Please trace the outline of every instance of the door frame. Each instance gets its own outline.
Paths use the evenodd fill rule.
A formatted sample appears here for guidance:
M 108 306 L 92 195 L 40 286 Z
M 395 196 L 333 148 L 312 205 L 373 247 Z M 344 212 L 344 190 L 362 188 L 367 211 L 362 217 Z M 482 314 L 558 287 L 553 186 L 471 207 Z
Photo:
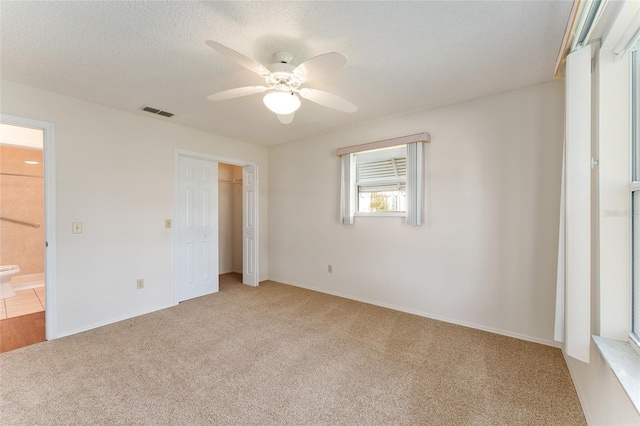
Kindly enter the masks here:
M 6 124 L 43 130 L 44 193 L 45 235 L 45 248 L 44 252 L 45 262 L 45 298 L 46 302 L 45 315 L 45 336 L 47 340 L 52 340 L 58 337 L 57 323 L 58 315 L 57 297 L 56 226 L 55 164 L 55 127 L 54 123 L 22 117 L 0 113 L 0 122 Z
M 178 201 L 178 180 L 179 176 L 178 169 L 178 157 L 184 157 L 212 161 L 219 163 L 224 163 L 242 167 L 249 166 L 255 167 L 256 178 L 258 175 L 258 168 L 256 163 L 247 161 L 182 149 L 178 148 L 174 148 L 174 168 L 173 191 L 173 213 L 172 223 L 175 224 L 175 220 L 177 216 Z M 255 223 L 256 234 L 255 238 L 256 242 L 253 246 L 253 259 L 255 259 L 255 265 L 256 277 L 259 277 L 259 223 L 258 218 L 259 216 L 258 192 L 256 190 L 256 205 L 258 208 L 253 209 L 253 223 Z M 178 281 L 177 277 L 178 271 L 178 260 L 176 243 L 176 239 L 172 237 L 172 259 L 174 298 L 174 303 L 178 305 Z M 243 248 L 243 257 L 248 255 Z M 244 180 L 243 182 L 243 197 L 244 195 Z M 243 247 L 245 243 L 243 236 Z

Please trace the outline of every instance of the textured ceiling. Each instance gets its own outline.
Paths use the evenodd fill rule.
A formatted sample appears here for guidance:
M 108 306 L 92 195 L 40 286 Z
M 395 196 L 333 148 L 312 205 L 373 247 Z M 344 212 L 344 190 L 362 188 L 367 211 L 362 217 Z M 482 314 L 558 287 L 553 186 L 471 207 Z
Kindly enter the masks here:
M 316 135 L 359 122 L 454 103 L 551 80 L 557 55 L 571 6 L 571 1 L 503 1 L 261 2 L 119 1 L 111 2 L 1 1 L 0 6 L 0 72 L 1 78 L 147 116 L 139 107 L 146 105 L 174 113 L 175 117 L 159 119 L 262 145 L 272 145 Z M 263 105 L 260 94 L 221 102 L 206 101 L 206 95 L 241 86 L 264 84 L 261 78 L 211 49 L 204 42 L 209 39 L 220 42 L 267 66 L 273 61 L 272 54 L 282 50 L 292 52 L 294 66 L 318 54 L 336 51 L 348 56 L 346 66 L 306 86 L 332 92 L 358 105 L 358 112 L 350 114 L 331 110 L 304 100 L 292 124 L 284 125 Z

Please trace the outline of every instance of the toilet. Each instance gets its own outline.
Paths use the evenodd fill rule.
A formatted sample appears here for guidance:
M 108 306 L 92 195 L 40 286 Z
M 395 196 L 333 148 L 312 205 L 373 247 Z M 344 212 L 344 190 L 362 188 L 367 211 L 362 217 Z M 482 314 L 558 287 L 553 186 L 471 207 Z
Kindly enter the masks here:
M 10 282 L 12 277 L 20 272 L 20 268 L 16 265 L 2 265 L 0 268 L 0 299 L 3 299 L 15 296 L 15 291 L 13 287 Z

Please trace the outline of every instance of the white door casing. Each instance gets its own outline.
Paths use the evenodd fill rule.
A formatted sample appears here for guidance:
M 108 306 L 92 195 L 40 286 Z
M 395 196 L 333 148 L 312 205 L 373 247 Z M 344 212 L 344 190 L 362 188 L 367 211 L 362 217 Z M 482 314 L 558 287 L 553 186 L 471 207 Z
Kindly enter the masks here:
M 257 166 L 252 164 L 243 166 L 243 283 L 252 286 L 258 286 L 259 282 L 258 271 L 258 248 L 257 227 L 258 213 L 257 215 L 258 203 L 258 197 Z
M 176 281 L 178 302 L 216 292 L 219 288 L 218 277 L 218 163 L 208 160 L 179 156 L 177 162 L 177 203 L 174 233 L 177 261 Z

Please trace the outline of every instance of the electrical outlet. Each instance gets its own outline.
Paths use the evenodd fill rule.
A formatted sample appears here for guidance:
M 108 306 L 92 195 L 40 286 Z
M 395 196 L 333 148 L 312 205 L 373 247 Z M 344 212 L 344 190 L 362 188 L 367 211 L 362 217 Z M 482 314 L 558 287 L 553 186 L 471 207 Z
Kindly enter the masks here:
M 166 229 L 170 229 L 172 227 L 172 223 L 171 219 L 166 219 L 165 222 L 165 227 Z
M 143 289 L 144 287 L 144 279 L 136 279 L 137 289 Z
M 73 222 L 72 225 L 72 233 L 74 234 L 78 234 L 82 233 L 82 222 Z
M 328 269 L 327 267 L 328 273 L 332 273 L 333 272 L 333 268 L 332 265 L 328 265 Z

